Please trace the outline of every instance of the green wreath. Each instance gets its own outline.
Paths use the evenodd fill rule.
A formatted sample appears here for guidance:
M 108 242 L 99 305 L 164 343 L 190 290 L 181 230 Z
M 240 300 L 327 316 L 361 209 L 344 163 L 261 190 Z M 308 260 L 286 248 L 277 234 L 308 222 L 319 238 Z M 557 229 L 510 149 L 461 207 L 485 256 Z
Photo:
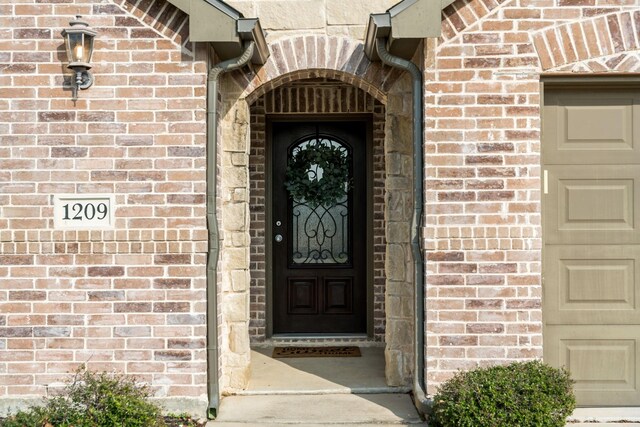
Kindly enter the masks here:
M 335 204 L 346 195 L 351 185 L 349 177 L 349 163 L 347 154 L 340 147 L 336 147 L 331 144 L 315 143 L 310 142 L 305 147 L 298 150 L 289 160 L 286 175 L 285 187 L 293 199 L 302 200 L 311 205 L 330 205 Z M 318 170 L 322 169 L 322 176 L 318 179 Z

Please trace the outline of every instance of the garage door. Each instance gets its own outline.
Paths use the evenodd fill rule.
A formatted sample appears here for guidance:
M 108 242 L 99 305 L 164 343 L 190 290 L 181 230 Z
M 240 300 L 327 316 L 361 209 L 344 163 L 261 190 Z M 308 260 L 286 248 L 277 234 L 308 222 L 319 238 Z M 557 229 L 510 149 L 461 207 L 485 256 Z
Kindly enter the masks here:
M 544 232 L 543 269 L 544 359 L 550 365 L 567 367 L 576 381 L 575 388 L 579 406 L 640 406 L 640 86 L 621 89 L 553 89 L 545 91 L 542 121 L 543 202 Z

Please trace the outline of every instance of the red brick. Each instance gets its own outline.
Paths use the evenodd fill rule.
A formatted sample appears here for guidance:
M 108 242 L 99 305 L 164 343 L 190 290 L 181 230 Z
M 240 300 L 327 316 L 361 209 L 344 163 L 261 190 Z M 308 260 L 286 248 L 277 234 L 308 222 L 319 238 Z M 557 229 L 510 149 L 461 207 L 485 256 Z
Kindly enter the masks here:
M 34 264 L 34 257 L 31 255 L 0 255 L 0 265 L 30 265 Z
M 427 276 L 427 283 L 434 286 L 445 285 L 464 285 L 464 277 L 460 275 L 431 275 L 431 274 Z
M 439 337 L 439 344 L 443 346 L 474 346 L 478 345 L 478 336 L 472 336 L 456 335 L 454 336 L 443 336 Z
M 470 299 L 465 301 L 465 306 L 467 309 L 490 310 L 500 309 L 504 307 L 504 301 L 499 299 Z
M 441 263 L 438 267 L 439 273 L 476 273 L 478 268 L 478 264 L 466 263 Z
M 118 277 L 124 275 L 124 267 L 88 267 L 87 272 L 90 277 Z
M 124 303 L 114 303 L 113 309 L 115 313 L 132 313 L 147 312 L 151 312 L 152 307 L 152 303 L 148 302 L 128 302 Z
M 190 312 L 190 303 L 186 302 L 157 302 L 153 304 L 153 312 Z
M 471 323 L 466 325 L 466 333 L 475 334 L 491 334 L 500 333 L 504 332 L 504 325 L 497 323 Z
M 47 296 L 46 292 L 42 291 L 9 291 L 9 301 L 38 301 L 45 300 Z
M 430 252 L 426 254 L 429 261 L 464 261 L 464 252 Z
M 158 255 L 154 256 L 154 263 L 158 265 L 165 265 L 186 264 L 192 264 L 191 255 L 187 254 L 167 254 L 165 255 Z

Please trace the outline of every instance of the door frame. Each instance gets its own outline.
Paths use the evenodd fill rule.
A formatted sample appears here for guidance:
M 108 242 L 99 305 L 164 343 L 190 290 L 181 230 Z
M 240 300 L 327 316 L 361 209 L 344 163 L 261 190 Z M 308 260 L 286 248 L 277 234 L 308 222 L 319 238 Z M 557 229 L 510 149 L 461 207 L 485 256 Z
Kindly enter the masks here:
M 366 168 L 366 263 L 365 267 L 366 287 L 366 338 L 372 338 L 374 333 L 374 303 L 373 238 L 373 114 L 365 113 L 339 114 L 315 114 L 303 113 L 299 114 L 266 114 L 265 119 L 265 256 L 266 304 L 266 339 L 273 338 L 273 243 L 273 216 L 272 209 L 273 199 L 271 179 L 273 173 L 272 158 L 272 122 L 322 122 L 353 121 L 364 122 L 366 129 L 365 146 Z M 302 338 L 307 336 L 315 338 L 326 336 L 322 334 L 304 335 L 282 334 L 275 337 L 289 337 L 293 336 Z M 326 337 L 334 337 L 343 335 L 327 334 Z M 348 334 L 347 336 L 361 337 L 361 335 L 354 335 Z

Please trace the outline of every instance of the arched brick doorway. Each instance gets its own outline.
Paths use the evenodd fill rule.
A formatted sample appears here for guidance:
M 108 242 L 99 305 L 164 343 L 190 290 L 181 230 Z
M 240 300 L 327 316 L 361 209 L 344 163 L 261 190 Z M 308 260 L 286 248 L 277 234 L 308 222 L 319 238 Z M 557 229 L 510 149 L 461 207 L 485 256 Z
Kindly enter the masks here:
M 367 184 L 371 209 L 368 227 L 367 252 L 368 258 L 366 272 L 368 285 L 367 300 L 361 303 L 367 304 L 367 321 L 366 334 L 353 334 L 348 341 L 363 340 L 385 342 L 385 285 L 386 281 L 385 266 L 385 254 L 386 248 L 384 202 L 385 184 L 385 156 L 384 149 L 385 107 L 381 102 L 368 93 L 349 84 L 334 79 L 318 76 L 292 81 L 276 88 L 257 98 L 251 106 L 251 148 L 249 165 L 251 228 L 251 273 L 250 320 L 249 331 L 252 342 L 261 342 L 272 335 L 272 299 L 268 273 L 269 251 L 271 238 L 267 219 L 270 203 L 267 196 L 269 178 L 267 174 L 267 136 L 266 121 L 295 115 L 302 120 L 337 117 L 347 121 L 350 117 L 367 118 L 372 124 L 370 169 Z

